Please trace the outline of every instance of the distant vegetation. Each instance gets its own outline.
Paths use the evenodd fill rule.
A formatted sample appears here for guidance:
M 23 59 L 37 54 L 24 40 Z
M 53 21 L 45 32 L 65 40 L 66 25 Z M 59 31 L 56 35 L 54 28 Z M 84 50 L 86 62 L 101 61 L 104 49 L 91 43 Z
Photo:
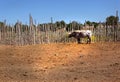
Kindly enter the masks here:
M 29 21 L 30 21 L 29 25 L 25 24 L 22 24 L 22 22 L 16 22 L 15 25 L 8 25 L 7 26 L 6 21 L 2 22 L 0 22 L 0 44 L 20 45 L 34 44 L 49 43 L 66 42 L 73 42 L 76 40 L 72 39 L 68 39 L 67 34 L 68 36 L 68 33 L 74 30 L 88 29 L 92 31 L 95 34 L 92 36 L 92 40 L 93 42 L 100 41 L 115 41 L 120 40 L 120 28 L 118 20 L 119 22 L 119 17 L 117 16 L 110 16 L 106 17 L 106 21 L 104 22 L 92 22 L 88 20 L 83 24 L 76 21 L 73 21 L 67 24 L 64 20 L 53 22 L 52 17 L 50 23 L 47 23 L 35 25 L 33 21 L 31 14 L 30 17 Z
M 118 21 L 119 21 L 119 17 L 113 16 L 108 16 L 110 17 L 106 17 L 106 21 L 104 22 L 93 22 L 95 21 L 92 22 L 88 20 L 84 22 L 86 23 L 83 24 L 76 21 L 73 21 L 68 24 L 63 20 L 59 21 L 57 21 L 54 23 L 53 24 L 53 19 L 50 23 L 38 24 L 37 27 L 42 27 L 40 28 L 41 32 L 44 28 L 41 28 L 45 25 L 47 25 L 51 27 L 49 29 L 54 31 L 55 30 L 61 29 L 64 28 L 68 31 L 69 30 L 70 31 L 71 30 L 75 30 L 82 29 L 82 27 L 84 27 L 86 25 L 90 26 L 94 26 L 95 29 L 100 23 L 103 25 L 107 25 L 105 24 L 110 25 L 117 25 Z M 23 24 L 21 23 L 23 31 L 24 31 L 24 29 L 29 27 L 29 25 L 25 24 Z M 4 26 L 6 22 L 0 22 L 0 28 Z M 12 27 L 16 28 L 16 26 L 18 23 L 17 21 L 15 24 L 16 25 L 11 26 Z M 32 20 L 32 23 L 34 26 L 33 22 Z

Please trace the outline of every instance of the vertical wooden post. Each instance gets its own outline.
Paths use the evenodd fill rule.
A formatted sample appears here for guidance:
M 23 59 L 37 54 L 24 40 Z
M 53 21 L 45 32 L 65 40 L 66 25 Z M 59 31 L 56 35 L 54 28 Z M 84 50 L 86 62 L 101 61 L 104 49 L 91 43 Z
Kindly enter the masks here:
M 116 11 L 116 18 L 117 22 L 116 27 L 116 40 L 118 40 L 118 26 L 119 20 L 118 11 Z

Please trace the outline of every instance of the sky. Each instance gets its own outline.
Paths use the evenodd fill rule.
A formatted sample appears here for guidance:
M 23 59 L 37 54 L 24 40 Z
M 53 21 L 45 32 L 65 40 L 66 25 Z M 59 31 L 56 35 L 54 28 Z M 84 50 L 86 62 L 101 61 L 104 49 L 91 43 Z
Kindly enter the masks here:
M 76 21 L 80 23 L 85 23 L 83 22 L 90 20 L 88 21 L 97 22 L 105 22 L 106 18 L 107 17 L 113 15 L 115 16 L 116 15 L 116 11 L 120 12 L 120 0 L 0 0 L 0 21 L 2 21 L 2 23 L 5 19 L 7 23 L 10 24 L 15 24 L 18 20 L 24 24 L 29 24 L 29 16 L 31 13 L 31 17 L 32 15 L 34 21 L 36 21 L 36 23 L 49 23 L 51 20 L 51 16 L 53 20 L 53 22 L 64 20 L 67 24 L 68 23 L 72 21 Z

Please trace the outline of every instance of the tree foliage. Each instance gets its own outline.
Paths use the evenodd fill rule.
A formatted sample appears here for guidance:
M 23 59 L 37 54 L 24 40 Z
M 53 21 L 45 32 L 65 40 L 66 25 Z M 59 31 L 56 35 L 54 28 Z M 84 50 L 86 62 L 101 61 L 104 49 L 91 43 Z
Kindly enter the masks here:
M 85 22 L 85 24 L 89 25 L 87 26 L 92 26 L 92 22 L 88 21 Z
M 63 20 L 61 21 L 56 21 L 56 23 L 55 23 L 57 26 L 58 27 L 64 28 L 66 24 Z
M 106 18 L 106 24 L 109 25 L 117 25 L 117 23 L 119 20 L 119 18 L 115 16 L 110 16 Z
M 95 28 L 100 24 L 96 22 L 86 21 L 85 24 L 87 24 L 89 26 L 94 26 L 94 28 Z
M 72 21 L 71 23 L 67 24 L 66 30 L 68 31 L 75 30 L 80 30 L 82 28 L 83 24 L 79 23 L 76 21 Z
M 0 27 L 3 27 L 4 25 L 4 23 L 2 22 L 0 22 Z

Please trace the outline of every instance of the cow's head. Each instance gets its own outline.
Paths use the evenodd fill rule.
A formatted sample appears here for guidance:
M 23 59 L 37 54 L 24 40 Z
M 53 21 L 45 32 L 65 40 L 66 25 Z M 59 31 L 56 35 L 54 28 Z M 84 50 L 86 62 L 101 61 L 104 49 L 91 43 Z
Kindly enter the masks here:
M 76 32 L 69 33 L 69 37 L 68 35 L 69 38 L 74 37 L 76 36 Z

